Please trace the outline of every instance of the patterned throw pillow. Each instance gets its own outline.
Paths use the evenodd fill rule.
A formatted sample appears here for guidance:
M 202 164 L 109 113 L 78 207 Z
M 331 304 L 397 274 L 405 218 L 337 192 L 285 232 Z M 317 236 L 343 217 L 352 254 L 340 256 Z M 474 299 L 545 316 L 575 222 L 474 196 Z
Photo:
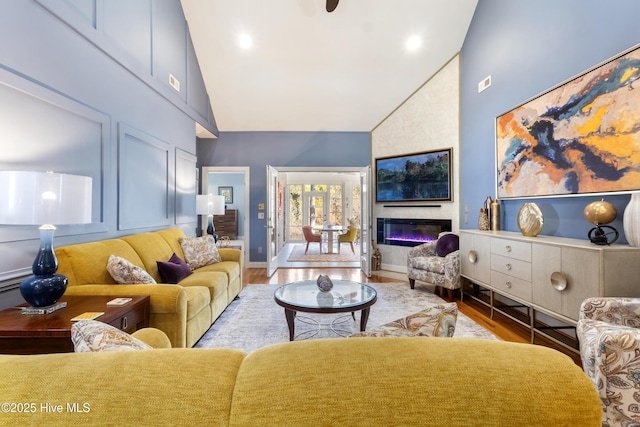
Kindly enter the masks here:
M 436 244 L 436 252 L 438 256 L 443 257 L 459 249 L 459 239 L 458 235 L 451 233 L 440 236 Z
M 179 283 L 183 279 L 192 273 L 191 268 L 176 254 L 174 252 L 170 259 L 166 262 L 156 261 L 160 275 L 166 283 L 175 284 Z
M 135 265 L 123 258 L 115 255 L 110 255 L 107 264 L 107 270 L 116 282 L 120 284 L 156 284 L 156 281 L 143 269 Z
M 188 237 L 182 237 L 178 239 L 183 251 L 187 263 L 192 270 L 208 265 L 220 262 L 222 261 L 212 235 L 207 235 L 206 236 L 190 238 Z
M 152 347 L 124 332 L 112 326 L 96 320 L 83 320 L 73 323 L 71 330 L 71 338 L 74 345 L 74 352 L 121 351 L 152 349 Z
M 440 337 L 450 337 L 454 335 L 458 312 L 456 303 L 445 303 L 430 306 L 421 311 L 393 321 L 383 325 L 370 331 L 352 334 L 351 337 L 373 337 L 396 336 L 417 336 Z

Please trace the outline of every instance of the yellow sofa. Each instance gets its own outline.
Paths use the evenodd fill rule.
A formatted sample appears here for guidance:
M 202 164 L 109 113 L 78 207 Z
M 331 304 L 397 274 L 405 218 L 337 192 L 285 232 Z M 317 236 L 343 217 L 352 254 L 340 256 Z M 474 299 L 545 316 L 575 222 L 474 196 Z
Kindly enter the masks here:
M 175 348 L 190 347 L 195 344 L 241 290 L 242 282 L 242 252 L 236 249 L 220 248 L 219 252 L 223 261 L 197 269 L 178 284 L 163 284 L 155 261 L 168 261 L 174 252 L 184 260 L 184 255 L 178 239 L 185 236 L 181 229 L 174 228 L 159 231 L 136 234 L 120 238 L 59 247 L 55 251 L 59 264 L 58 273 L 66 275 L 69 282 L 65 295 L 112 295 L 117 296 L 150 295 L 150 326 L 164 331 Z M 159 284 L 135 284 L 129 285 L 117 284 L 105 268 L 110 255 L 117 255 L 145 269 Z
M 324 339 L 284 343 L 260 349 L 249 354 L 234 349 L 159 349 L 122 352 L 75 353 L 26 356 L 0 355 L 3 410 L 0 423 L 7 425 L 62 426 L 80 425 L 121 426 L 125 425 L 280 426 L 512 426 L 600 426 L 602 413 L 597 393 L 587 376 L 569 357 L 547 347 L 478 339 L 413 337 L 394 338 Z

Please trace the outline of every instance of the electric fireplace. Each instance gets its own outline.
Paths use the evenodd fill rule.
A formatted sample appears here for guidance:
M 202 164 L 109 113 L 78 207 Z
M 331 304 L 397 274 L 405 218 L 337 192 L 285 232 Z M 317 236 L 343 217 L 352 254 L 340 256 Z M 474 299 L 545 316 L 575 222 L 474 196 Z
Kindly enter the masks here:
M 377 218 L 377 244 L 393 245 L 400 246 L 416 246 L 431 241 L 437 240 L 439 233 L 447 231 L 451 231 L 451 220 L 431 219 L 381 218 Z

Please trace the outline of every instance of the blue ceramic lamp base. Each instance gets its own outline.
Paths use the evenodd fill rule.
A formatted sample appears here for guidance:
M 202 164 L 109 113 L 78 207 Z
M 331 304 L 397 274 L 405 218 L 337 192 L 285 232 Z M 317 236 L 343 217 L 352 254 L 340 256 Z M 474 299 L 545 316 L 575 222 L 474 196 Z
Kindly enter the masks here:
M 46 307 L 54 305 L 65 292 L 67 286 L 68 280 L 66 276 L 56 273 L 58 265 L 53 248 L 53 238 L 55 227 L 48 225 L 40 227 L 40 248 L 32 267 L 34 275 L 26 279 L 21 283 L 20 288 L 21 294 L 26 301 L 34 307 Z

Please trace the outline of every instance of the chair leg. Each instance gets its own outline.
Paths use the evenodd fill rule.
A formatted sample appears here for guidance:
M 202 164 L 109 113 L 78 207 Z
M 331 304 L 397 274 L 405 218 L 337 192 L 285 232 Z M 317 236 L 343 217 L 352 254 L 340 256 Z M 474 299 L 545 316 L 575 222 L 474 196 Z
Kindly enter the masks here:
M 352 251 L 355 256 L 355 251 L 354 249 L 353 242 L 350 242 L 351 248 Z
M 447 289 L 448 296 L 450 300 L 453 300 L 454 298 L 454 289 Z
M 415 288 L 415 279 L 409 278 L 409 280 L 410 288 L 413 289 Z
M 309 243 L 311 243 L 307 241 L 305 252 L 306 255 L 309 247 Z

